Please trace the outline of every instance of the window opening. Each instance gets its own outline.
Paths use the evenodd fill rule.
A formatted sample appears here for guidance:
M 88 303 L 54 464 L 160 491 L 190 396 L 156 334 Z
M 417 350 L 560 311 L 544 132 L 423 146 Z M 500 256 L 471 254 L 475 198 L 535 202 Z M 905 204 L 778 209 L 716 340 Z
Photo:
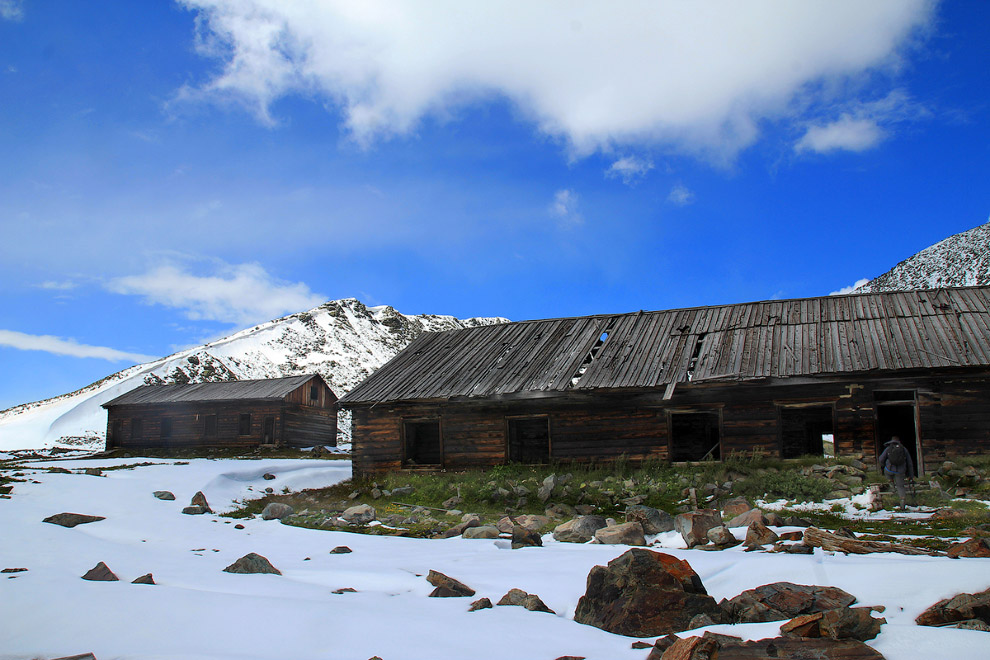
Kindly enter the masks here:
M 212 437 L 217 435 L 217 415 L 206 415 L 204 418 L 204 431 L 206 436 Z
M 319 397 L 318 388 L 315 384 L 310 387 L 310 400 L 316 401 Z
M 830 405 L 795 407 L 784 407 L 780 408 L 781 432 L 781 457 L 786 458 L 795 458 L 807 455 L 835 457 L 833 429 L 833 411 Z
M 250 435 L 251 429 L 251 413 L 244 413 L 239 415 L 239 435 L 245 436 L 246 435 Z
M 404 423 L 405 458 L 404 463 L 409 466 L 424 465 L 442 465 L 442 453 L 440 424 L 439 420 L 430 420 L 428 421 L 410 421 Z
M 162 418 L 161 423 L 160 431 L 160 435 L 161 439 L 167 439 L 171 438 L 172 434 L 172 418 Z
M 142 419 L 138 418 L 131 418 L 130 439 L 133 441 L 140 440 L 143 434 L 142 423 Z
M 513 462 L 535 464 L 548 462 L 550 458 L 550 444 L 549 417 L 508 419 L 508 461 Z
M 675 462 L 684 461 L 697 461 L 709 458 L 720 461 L 720 447 L 719 416 L 717 412 L 696 412 L 694 413 L 671 413 L 671 444 L 670 448 L 671 460 Z

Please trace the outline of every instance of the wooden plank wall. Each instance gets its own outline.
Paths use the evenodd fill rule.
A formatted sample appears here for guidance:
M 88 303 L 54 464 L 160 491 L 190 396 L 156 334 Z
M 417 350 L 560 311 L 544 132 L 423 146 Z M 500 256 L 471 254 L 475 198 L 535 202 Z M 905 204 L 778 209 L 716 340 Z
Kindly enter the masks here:
M 287 406 L 284 412 L 282 430 L 282 444 L 293 446 L 336 446 L 337 419 L 335 410 L 328 410 L 317 407 L 305 406 Z
M 112 431 L 114 421 L 120 418 L 122 422 L 121 437 L 112 439 L 113 447 L 128 448 L 174 447 L 179 448 L 202 447 L 247 447 L 258 446 L 262 440 L 264 416 L 275 416 L 276 443 L 280 438 L 282 404 L 278 402 L 245 405 L 219 404 L 158 405 L 115 407 L 110 410 L 108 416 L 108 437 Z M 205 437 L 205 419 L 207 415 L 217 415 L 217 436 Z M 251 413 L 251 432 L 247 435 L 238 434 L 241 413 Z M 161 439 L 161 420 L 166 417 L 172 420 L 172 433 L 169 439 Z M 133 418 L 141 418 L 142 438 L 131 440 L 131 423 Z
M 302 386 L 289 393 L 284 399 L 287 403 L 330 410 L 331 409 L 336 409 L 337 396 L 323 383 L 322 379 L 314 376 Z M 312 385 L 317 385 L 317 398 L 315 401 L 310 398 L 310 389 Z
M 615 397 L 598 397 L 581 404 L 555 402 L 551 399 L 496 403 L 398 404 L 353 408 L 353 460 L 356 474 L 401 468 L 402 418 L 440 418 L 446 469 L 492 466 L 505 461 L 507 416 L 544 414 L 550 418 L 552 460 L 610 460 L 624 454 L 631 460 L 668 459 L 667 412 L 714 411 L 721 413 L 721 454 L 750 453 L 756 449 L 768 456 L 780 456 L 779 406 L 828 405 L 834 408 L 834 433 L 837 455 L 862 455 L 868 464 L 875 462 L 883 443 L 876 436 L 876 390 L 909 390 L 916 393 L 923 466 L 932 471 L 947 457 L 990 452 L 990 372 L 968 377 L 947 378 L 929 373 L 895 379 L 875 377 L 844 381 L 791 383 L 777 380 L 772 384 L 684 384 L 670 401 L 661 401 L 658 394 L 639 392 L 636 406 Z

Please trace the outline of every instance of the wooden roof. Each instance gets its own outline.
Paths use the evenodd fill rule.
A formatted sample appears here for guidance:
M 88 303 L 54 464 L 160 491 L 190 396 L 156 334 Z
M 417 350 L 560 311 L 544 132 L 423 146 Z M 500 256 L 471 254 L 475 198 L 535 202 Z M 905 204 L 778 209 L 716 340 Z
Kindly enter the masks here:
M 243 400 L 280 400 L 312 379 L 314 375 L 310 374 L 274 379 L 246 380 L 188 384 L 154 385 L 141 386 L 103 404 L 104 408 L 119 405 L 135 405 L 208 402 Z
M 908 369 L 990 365 L 990 287 L 959 288 L 820 297 L 623 314 L 519 322 L 422 335 L 339 401 L 344 405 L 406 400 L 443 400 L 463 397 L 550 396 L 568 391 L 665 387 L 673 383 L 710 380 L 746 380 Z

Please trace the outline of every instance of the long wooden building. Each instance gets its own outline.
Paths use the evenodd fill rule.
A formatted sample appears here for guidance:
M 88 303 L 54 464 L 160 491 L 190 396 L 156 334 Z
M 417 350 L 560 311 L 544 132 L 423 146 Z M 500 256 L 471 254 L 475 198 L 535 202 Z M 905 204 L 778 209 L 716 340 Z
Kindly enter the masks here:
M 402 352 L 342 398 L 339 405 L 352 411 L 353 464 L 356 475 L 406 468 L 455 469 L 493 465 L 509 461 L 644 459 L 690 461 L 755 451 L 786 458 L 810 454 L 860 454 L 874 459 L 894 434 L 910 448 L 920 469 L 934 469 L 945 457 L 990 451 L 990 287 L 962 288 L 795 299 L 648 312 L 519 322 L 421 335 Z
M 102 405 L 108 410 L 107 448 L 172 448 L 336 445 L 336 397 L 320 375 L 301 375 L 276 379 L 141 386 Z

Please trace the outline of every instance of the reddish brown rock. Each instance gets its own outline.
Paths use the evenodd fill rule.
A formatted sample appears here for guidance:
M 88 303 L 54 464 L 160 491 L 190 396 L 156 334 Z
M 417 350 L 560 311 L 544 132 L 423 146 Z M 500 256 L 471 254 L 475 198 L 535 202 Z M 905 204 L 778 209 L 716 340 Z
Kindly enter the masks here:
M 662 660 L 714 660 L 720 657 L 719 651 L 720 643 L 714 639 L 701 637 L 689 637 L 676 640 L 662 655 Z
M 947 556 L 955 558 L 963 557 L 974 558 L 986 558 L 990 557 L 990 539 L 985 538 L 971 538 L 966 541 L 952 544 L 947 550 Z
M 700 579 L 688 563 L 666 554 L 635 548 L 624 553 L 604 566 L 595 566 L 588 575 L 586 594 L 579 600 L 574 618 L 577 622 L 598 627 L 613 633 L 639 637 L 658 636 L 687 629 L 692 619 L 699 614 L 706 614 L 715 621 L 722 621 L 723 613 L 715 601 L 707 594 Z
M 749 525 L 744 543 L 747 546 L 760 546 L 774 543 L 779 539 L 778 535 L 764 524 L 758 521 L 755 521 Z
M 484 597 L 471 603 L 468 611 L 471 612 L 480 610 L 485 609 L 494 607 L 489 598 Z
M 887 622 L 884 618 L 875 619 L 871 616 L 872 608 L 865 607 L 853 608 L 844 607 L 838 609 L 799 616 L 782 625 L 780 631 L 782 635 L 791 637 L 812 638 L 851 639 L 864 641 L 875 638 L 879 634 L 881 625 Z
M 476 591 L 459 581 L 435 570 L 430 570 L 426 580 L 437 589 L 428 596 L 433 597 L 467 597 L 475 595 Z
M 810 614 L 849 606 L 856 601 L 855 597 L 839 588 L 827 586 L 801 585 L 785 582 L 776 582 L 745 591 L 733 598 L 720 603 L 733 623 L 752 623 L 783 620 L 788 620 L 803 614 Z
M 746 499 L 742 497 L 737 497 L 727 501 L 722 508 L 722 514 L 725 519 L 729 520 L 753 508 Z
M 105 563 L 101 561 L 94 567 L 81 577 L 82 579 L 92 581 L 118 581 L 119 579 L 108 567 Z
M 964 593 L 939 601 L 920 614 L 916 619 L 917 625 L 930 626 L 940 626 L 957 622 L 979 619 L 986 623 L 990 624 L 990 589 L 982 592 L 974 593 Z
M 726 523 L 726 526 L 731 527 L 748 527 L 755 522 L 765 525 L 767 524 L 767 519 L 761 510 L 757 509 L 751 509 L 733 518 Z
M 811 639 L 777 637 L 775 638 L 744 642 L 722 642 L 718 650 L 717 660 L 762 660 L 767 659 L 788 660 L 884 660 L 884 656 L 862 642 L 855 640 L 836 640 L 827 638 Z
M 719 511 L 712 509 L 704 509 L 680 514 L 675 517 L 675 528 L 685 541 L 688 548 L 698 545 L 703 545 L 708 542 L 707 533 L 710 529 L 722 525 L 722 519 Z

